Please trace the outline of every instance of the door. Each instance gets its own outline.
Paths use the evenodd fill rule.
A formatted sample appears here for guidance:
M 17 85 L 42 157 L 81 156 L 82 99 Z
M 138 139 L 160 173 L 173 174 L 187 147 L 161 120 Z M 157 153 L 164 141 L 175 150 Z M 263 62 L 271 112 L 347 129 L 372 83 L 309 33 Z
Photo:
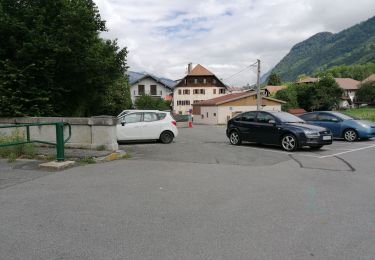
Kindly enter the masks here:
M 144 139 L 159 139 L 161 132 L 162 125 L 162 121 L 160 121 L 156 113 L 152 112 L 145 112 L 143 116 L 143 123 L 142 127 L 143 135 Z
M 254 133 L 254 126 L 256 114 L 258 112 L 254 111 L 252 112 L 247 112 L 238 117 L 238 122 L 237 124 L 240 131 L 241 137 L 245 140 L 249 141 L 253 141 L 255 136 Z
M 270 114 L 266 112 L 258 112 L 256 119 L 255 128 L 255 135 L 256 141 L 260 143 L 271 144 L 277 144 L 278 142 L 278 129 L 276 125 L 276 118 Z
M 127 140 L 139 140 L 143 139 L 142 128 L 143 123 L 142 120 L 142 113 L 133 113 L 131 114 L 125 115 L 121 121 L 121 123 L 117 125 L 117 139 L 120 140 L 126 141 Z
M 321 126 L 326 128 L 330 129 L 334 137 L 339 137 L 341 136 L 341 120 L 337 117 L 328 113 L 319 113 L 317 117 L 317 119 L 316 123 Z

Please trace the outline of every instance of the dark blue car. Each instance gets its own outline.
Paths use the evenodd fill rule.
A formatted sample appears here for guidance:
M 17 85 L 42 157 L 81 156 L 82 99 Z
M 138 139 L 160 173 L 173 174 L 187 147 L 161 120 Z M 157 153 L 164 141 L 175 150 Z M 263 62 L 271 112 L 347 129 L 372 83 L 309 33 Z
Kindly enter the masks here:
M 304 120 L 311 124 L 325 127 L 331 130 L 332 133 L 335 138 L 343 138 L 347 141 L 351 142 L 355 141 L 359 139 L 367 139 L 371 138 L 375 136 L 375 123 L 369 121 L 356 119 L 338 112 L 326 111 L 319 111 L 315 112 L 306 113 L 300 116 Z

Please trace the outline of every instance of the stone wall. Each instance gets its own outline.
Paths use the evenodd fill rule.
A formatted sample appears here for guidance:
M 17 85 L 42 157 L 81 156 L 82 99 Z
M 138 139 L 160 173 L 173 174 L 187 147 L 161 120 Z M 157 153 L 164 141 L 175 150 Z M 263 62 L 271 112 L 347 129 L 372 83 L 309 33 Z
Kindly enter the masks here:
M 35 123 L 65 122 L 70 124 L 72 128 L 72 134 L 71 138 L 65 146 L 67 148 L 76 148 L 95 149 L 99 147 L 105 147 L 106 150 L 117 150 L 118 146 L 116 133 L 117 117 L 101 116 L 96 117 L 84 118 L 42 117 L 7 118 L 0 118 L 0 125 L 26 124 Z M 46 126 L 34 126 L 30 127 L 30 133 L 31 139 L 36 140 L 48 141 L 55 142 L 56 137 L 55 126 L 53 125 L 48 125 Z M 15 128 L 10 128 L 8 129 L 0 129 L 0 134 L 10 135 Z M 68 127 L 65 127 L 64 134 L 64 140 L 69 136 Z M 20 127 L 19 130 L 24 132 L 26 131 L 24 127 Z

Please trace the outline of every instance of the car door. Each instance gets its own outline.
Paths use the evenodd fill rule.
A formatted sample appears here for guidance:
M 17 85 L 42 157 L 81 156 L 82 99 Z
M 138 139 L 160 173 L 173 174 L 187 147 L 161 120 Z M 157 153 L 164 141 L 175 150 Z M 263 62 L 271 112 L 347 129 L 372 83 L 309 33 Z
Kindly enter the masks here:
M 152 112 L 144 112 L 143 117 L 143 126 L 142 124 L 143 137 L 146 139 L 159 139 L 161 133 L 162 123 L 156 113 Z
M 255 132 L 254 125 L 257 111 L 253 111 L 251 112 L 246 112 L 242 114 L 238 117 L 237 122 L 238 127 L 240 131 L 241 137 L 245 140 L 249 141 L 253 141 L 255 137 Z
M 310 124 L 318 124 L 317 119 L 317 117 L 318 113 L 312 112 L 310 113 L 305 114 L 301 116 L 300 116 L 303 120 Z
M 124 141 L 129 140 L 139 140 L 144 139 L 143 136 L 142 125 L 143 127 L 142 117 L 142 113 L 132 113 L 126 115 L 121 119 L 119 124 L 117 126 L 117 139 L 120 140 Z
M 256 142 L 268 144 L 277 144 L 279 139 L 278 136 L 278 129 L 276 125 L 276 118 L 269 113 L 265 112 L 258 112 L 256 119 L 255 126 L 255 134 Z
M 335 116 L 331 114 L 327 113 L 319 113 L 317 117 L 317 119 L 316 123 L 321 126 L 326 128 L 330 129 L 334 137 L 340 137 L 341 133 L 341 122 L 342 120 Z

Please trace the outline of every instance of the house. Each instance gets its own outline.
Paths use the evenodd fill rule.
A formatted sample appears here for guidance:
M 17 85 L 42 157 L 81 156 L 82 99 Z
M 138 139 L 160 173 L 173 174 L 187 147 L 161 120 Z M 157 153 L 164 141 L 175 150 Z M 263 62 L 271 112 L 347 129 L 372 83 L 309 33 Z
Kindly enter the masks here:
M 172 100 L 174 86 L 178 83 L 172 80 L 160 77 L 147 73 L 142 73 L 129 71 L 127 74 L 129 79 L 130 89 L 132 102 L 134 104 L 137 98 L 143 94 L 146 94 L 155 97 L 161 98 L 165 100 Z
M 356 92 L 357 91 L 359 87 L 361 82 L 358 81 L 350 78 L 334 78 L 336 82 L 341 89 L 343 89 L 344 94 L 341 98 L 341 101 L 339 106 L 342 108 L 348 108 L 353 106 Z M 296 82 L 298 84 L 312 84 L 319 81 L 319 78 L 316 78 L 308 77 L 303 79 Z
M 350 78 L 335 78 L 336 83 L 340 86 L 339 87 L 343 89 L 344 93 L 344 94 L 341 99 L 340 106 L 342 108 L 348 108 L 353 106 L 353 103 L 355 98 L 356 92 L 358 89 L 360 85 L 360 81 L 355 80 Z
M 262 88 L 263 95 L 268 97 L 274 94 L 280 90 L 285 89 L 288 87 L 286 86 L 274 86 L 268 85 L 270 86 L 266 86 Z
M 191 114 L 193 108 L 193 104 L 198 103 L 202 101 L 214 98 L 225 95 L 227 92 L 227 86 L 217 77 L 211 72 L 201 65 L 199 64 L 192 69 L 192 65 L 191 62 L 188 66 L 188 72 L 186 76 L 175 86 L 173 94 L 173 108 L 175 113 L 184 115 Z
M 289 109 L 287 112 L 294 115 L 298 116 L 303 114 L 307 112 L 305 109 L 301 108 L 292 108 L 294 109 Z
M 372 81 L 374 81 L 375 83 L 375 74 L 371 74 L 371 75 L 362 81 L 362 84 Z
M 247 111 L 253 111 L 257 109 L 257 96 L 256 92 L 252 91 L 248 91 L 240 93 L 234 93 L 225 95 L 193 104 L 193 112 L 194 122 L 197 123 L 213 125 L 220 124 L 226 124 L 231 118 L 240 113 Z M 281 111 L 281 105 L 286 103 L 286 102 L 268 97 L 262 96 L 262 110 L 270 110 Z

